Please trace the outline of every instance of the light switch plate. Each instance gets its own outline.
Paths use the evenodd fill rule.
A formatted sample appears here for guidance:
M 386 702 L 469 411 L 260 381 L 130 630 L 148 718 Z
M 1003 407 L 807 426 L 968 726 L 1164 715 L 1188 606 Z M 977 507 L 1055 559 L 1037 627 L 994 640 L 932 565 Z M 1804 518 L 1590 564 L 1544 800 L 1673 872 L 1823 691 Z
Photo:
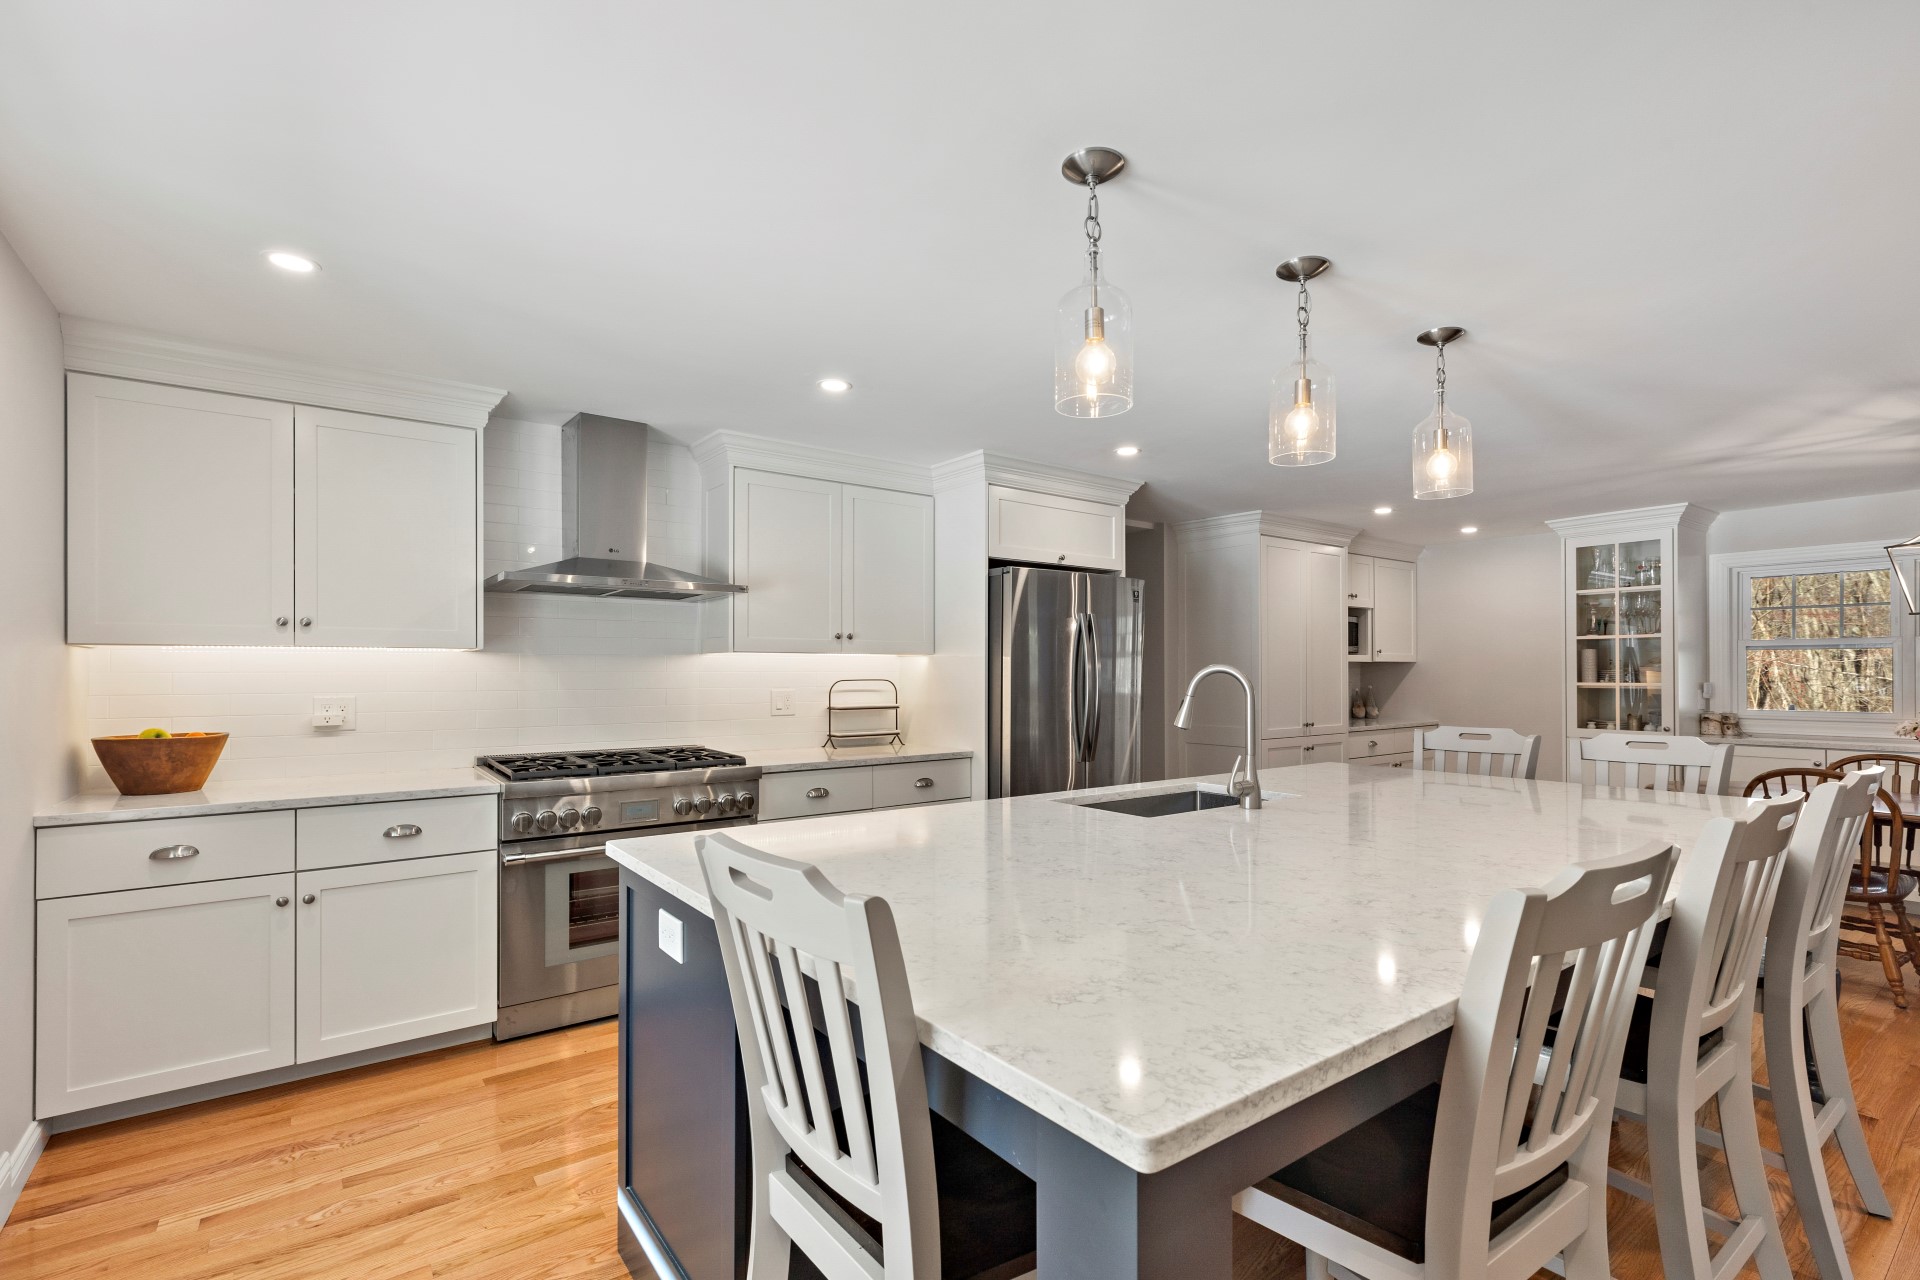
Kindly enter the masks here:
M 791 716 L 795 714 L 793 700 L 793 691 L 789 689 L 775 689 L 770 691 L 771 715 L 776 716 Z
M 663 909 L 659 911 L 658 930 L 658 942 L 660 949 L 677 963 L 684 964 L 684 926 L 681 920 Z
M 312 726 L 317 729 L 345 732 L 354 730 L 357 726 L 356 701 L 355 697 L 331 696 L 318 696 L 313 699 Z

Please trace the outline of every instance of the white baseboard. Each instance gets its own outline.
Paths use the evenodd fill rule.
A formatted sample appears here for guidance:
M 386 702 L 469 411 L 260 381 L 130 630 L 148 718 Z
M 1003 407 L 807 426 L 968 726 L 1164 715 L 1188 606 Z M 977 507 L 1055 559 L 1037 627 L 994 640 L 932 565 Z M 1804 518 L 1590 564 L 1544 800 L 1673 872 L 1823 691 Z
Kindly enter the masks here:
M 0 1154 L 0 1226 L 4 1226 L 38 1159 L 47 1142 L 48 1132 L 39 1121 L 30 1121 L 10 1151 Z

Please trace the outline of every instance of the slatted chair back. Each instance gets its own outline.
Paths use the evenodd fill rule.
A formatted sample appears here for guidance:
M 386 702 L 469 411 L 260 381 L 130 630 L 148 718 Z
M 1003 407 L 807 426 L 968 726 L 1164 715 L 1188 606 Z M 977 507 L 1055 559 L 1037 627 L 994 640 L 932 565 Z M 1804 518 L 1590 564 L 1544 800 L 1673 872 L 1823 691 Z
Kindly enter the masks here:
M 1821 785 L 1827 782 L 1840 780 L 1842 776 L 1838 771 L 1812 766 L 1794 766 L 1762 772 L 1750 779 L 1742 791 L 1746 797 L 1768 799 L 1798 794 L 1810 795 Z
M 1911 842 L 1906 838 L 1907 818 L 1898 801 L 1883 783 L 1871 791 L 1870 810 L 1876 802 L 1880 810 L 1871 821 L 1862 820 L 1857 829 L 1857 859 L 1852 861 L 1850 880 L 1842 887 L 1857 902 L 1891 902 L 1905 898 L 1898 885 L 1899 873 L 1907 869 L 1902 854 Z M 1884 780 L 1887 771 L 1881 766 L 1861 762 L 1844 774 L 1836 768 L 1794 767 L 1768 771 L 1749 780 L 1746 795 L 1768 797 L 1797 793 L 1810 793 L 1821 784 L 1870 773 Z
M 1802 959 L 1801 972 L 1814 965 L 1825 970 L 1829 987 L 1839 945 L 1846 892 L 1856 877 L 1864 835 L 1880 779 L 1877 769 L 1865 769 L 1823 780 L 1814 789 L 1798 823 L 1769 932 L 1768 952 L 1784 959 L 1797 953 Z
M 939 1217 L 930 1119 L 914 1013 L 892 912 L 883 899 L 840 893 L 816 867 L 755 850 L 724 834 L 710 834 L 697 841 L 722 951 L 740 1041 L 752 1140 L 754 1209 L 750 1276 L 786 1275 L 786 1266 L 773 1263 L 795 1243 L 830 1280 L 937 1280 L 940 1273 Z M 823 1186 L 883 1225 L 884 1261 L 847 1225 L 849 1218 L 817 1188 Z
M 1415 769 L 1529 779 L 1535 778 L 1541 741 L 1540 735 L 1524 735 L 1510 729 L 1440 726 L 1433 729 L 1415 730 L 1413 764 Z
M 1676 858 L 1672 846 L 1651 843 L 1625 855 L 1566 869 L 1545 889 L 1505 891 L 1492 902 L 1480 931 L 1457 1009 L 1441 1090 L 1432 1154 L 1426 1229 L 1428 1274 L 1489 1275 L 1487 1220 L 1492 1202 L 1533 1186 L 1565 1164 L 1569 1180 L 1544 1207 L 1537 1224 L 1554 1238 L 1536 1242 L 1548 1258 L 1584 1235 L 1587 1258 L 1604 1260 L 1607 1144 L 1625 1039 L 1651 938 L 1653 916 L 1663 901 Z M 1561 1018 L 1543 1063 L 1542 1051 L 1555 1009 Z
M 1890 794 L 1903 815 L 1904 840 L 1886 840 L 1893 833 L 1885 829 L 1885 824 L 1876 824 L 1880 829 L 1877 833 L 1889 851 L 1903 847 L 1905 852 L 1905 870 L 1911 870 L 1916 851 L 1916 837 L 1920 835 L 1920 824 L 1914 820 L 1920 812 L 1920 757 L 1900 754 L 1871 753 L 1848 756 L 1830 763 L 1829 768 L 1842 773 L 1877 767 L 1885 771 L 1881 787 Z
M 1699 791 L 1712 795 L 1726 795 L 1733 745 L 1724 743 L 1710 743 L 1700 737 L 1613 733 L 1582 740 L 1580 752 L 1580 780 L 1587 785 L 1641 789 Z

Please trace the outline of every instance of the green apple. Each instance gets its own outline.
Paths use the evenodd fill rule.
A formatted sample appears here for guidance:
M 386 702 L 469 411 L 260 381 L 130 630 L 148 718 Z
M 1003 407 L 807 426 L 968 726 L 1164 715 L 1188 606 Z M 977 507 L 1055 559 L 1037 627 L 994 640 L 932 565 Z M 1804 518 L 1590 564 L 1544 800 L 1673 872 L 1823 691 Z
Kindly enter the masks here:
M 149 728 L 141 731 L 138 736 L 143 739 L 166 739 L 172 736 L 168 731 L 162 728 Z

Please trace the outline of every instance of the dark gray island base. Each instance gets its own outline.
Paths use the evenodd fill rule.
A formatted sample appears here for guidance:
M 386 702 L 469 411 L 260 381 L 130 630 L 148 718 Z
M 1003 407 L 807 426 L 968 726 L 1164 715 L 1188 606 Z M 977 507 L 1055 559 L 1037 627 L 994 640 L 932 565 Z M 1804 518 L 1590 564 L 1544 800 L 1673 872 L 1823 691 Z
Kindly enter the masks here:
M 637 1280 L 736 1280 L 746 1274 L 751 1195 L 744 1093 L 718 938 L 708 917 L 623 866 L 621 874 L 621 990 L 619 1054 L 619 1253 Z M 1324 1142 L 1440 1078 L 1448 1035 L 1444 1032 L 1358 1072 L 1160 1172 L 1139 1173 L 923 1047 L 931 1108 L 1036 1181 L 1038 1198 L 1038 1269 L 1042 1280 L 1181 1280 L 1230 1276 L 1233 1195 Z M 661 913 L 681 923 L 682 963 L 661 948 Z

